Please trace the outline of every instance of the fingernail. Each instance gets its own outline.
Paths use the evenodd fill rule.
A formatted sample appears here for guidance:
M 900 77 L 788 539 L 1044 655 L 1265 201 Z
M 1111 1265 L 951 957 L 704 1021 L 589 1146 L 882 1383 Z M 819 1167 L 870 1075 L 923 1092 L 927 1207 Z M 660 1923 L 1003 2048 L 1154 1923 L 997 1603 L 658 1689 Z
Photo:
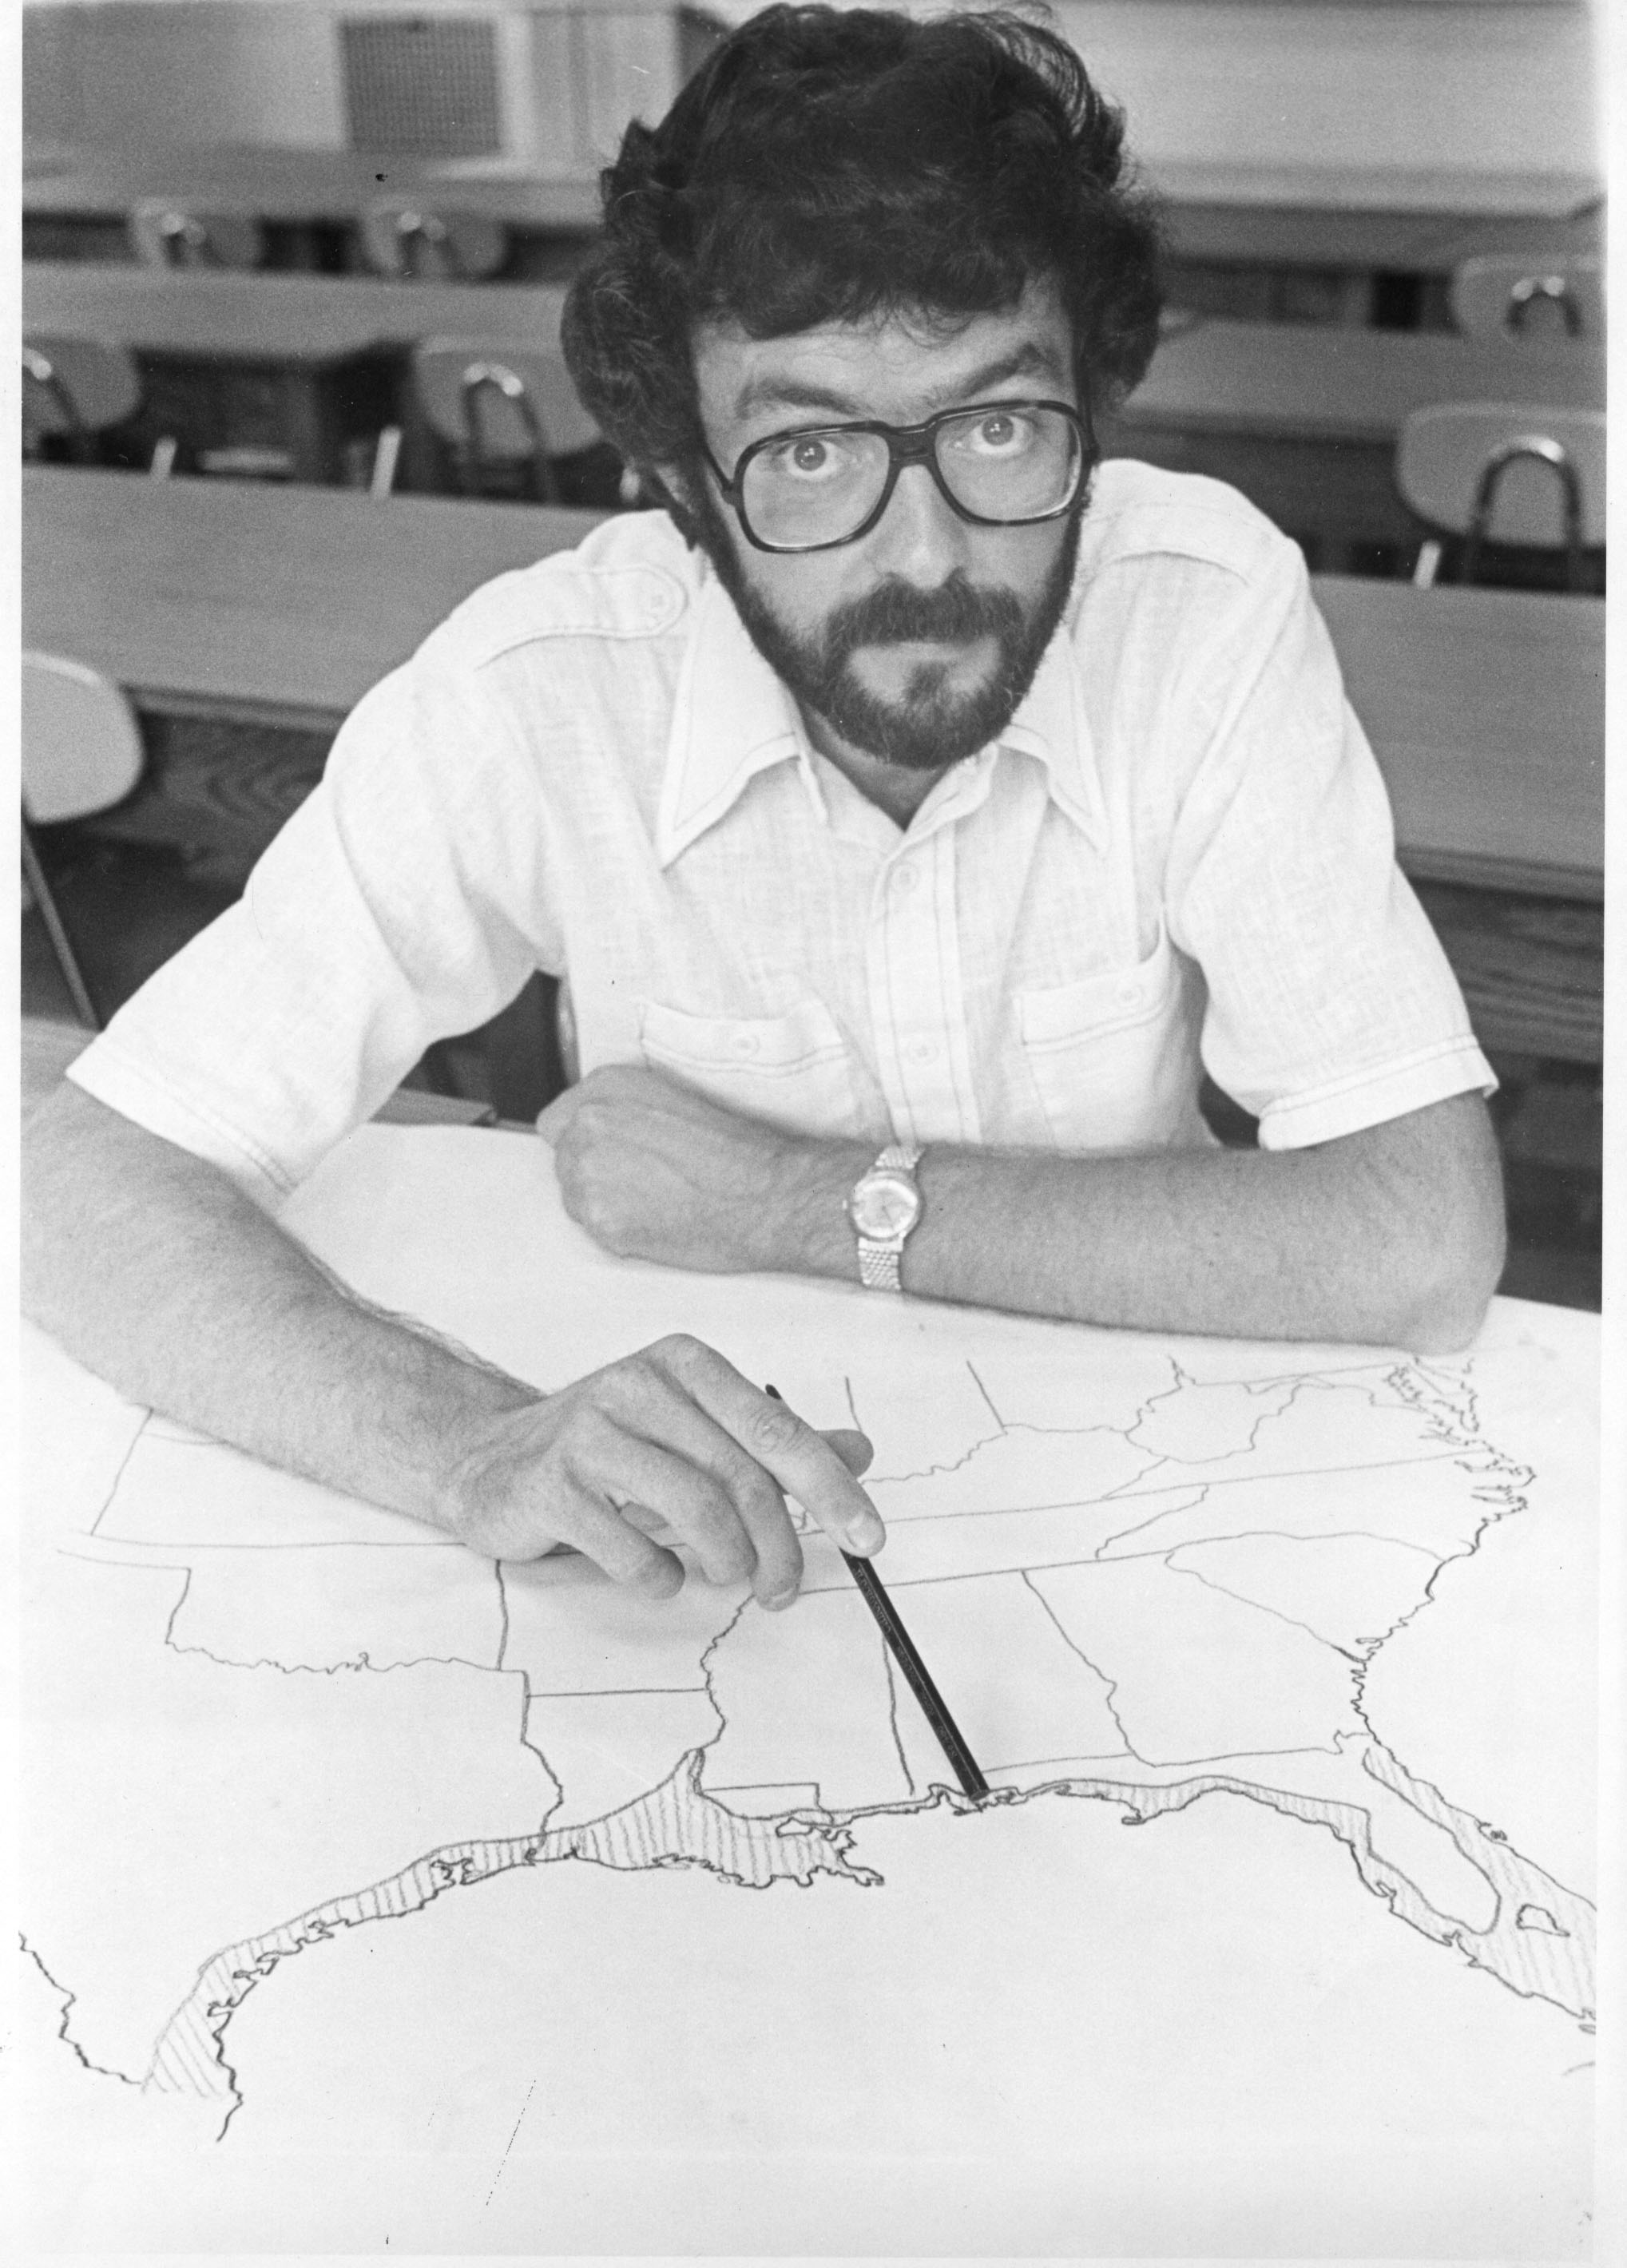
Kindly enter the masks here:
M 872 1513 L 867 1513 L 858 1518 L 850 1523 L 847 1535 L 847 1547 L 858 1554 L 867 1555 L 880 1549 L 886 1540 L 885 1529 L 878 1516 Z
M 799 1594 L 799 1586 L 793 1585 L 762 1600 L 762 1603 L 767 1611 L 778 1612 L 788 1608 L 795 1602 Z

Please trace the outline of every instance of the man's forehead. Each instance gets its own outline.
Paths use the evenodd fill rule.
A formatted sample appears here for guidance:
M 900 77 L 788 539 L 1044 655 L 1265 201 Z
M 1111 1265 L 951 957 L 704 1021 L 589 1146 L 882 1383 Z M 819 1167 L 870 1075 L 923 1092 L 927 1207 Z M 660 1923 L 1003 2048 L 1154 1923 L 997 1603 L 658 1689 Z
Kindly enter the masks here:
M 775 338 L 754 339 L 736 322 L 713 323 L 697 327 L 693 354 L 703 407 L 710 419 L 756 419 L 784 408 L 857 416 L 920 416 L 965 395 L 968 385 L 1030 378 L 1050 391 L 1071 385 L 1071 333 L 1056 287 L 1048 281 L 1031 283 L 1009 307 L 971 314 L 921 307 L 890 311 L 852 322 L 833 321 Z

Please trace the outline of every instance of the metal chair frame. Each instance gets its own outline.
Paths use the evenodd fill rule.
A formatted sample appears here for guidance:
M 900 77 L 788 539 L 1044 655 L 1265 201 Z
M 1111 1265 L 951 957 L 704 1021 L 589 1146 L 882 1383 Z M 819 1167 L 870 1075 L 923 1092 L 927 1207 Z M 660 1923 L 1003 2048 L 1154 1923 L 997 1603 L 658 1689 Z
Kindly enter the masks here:
M 166 262 L 170 267 L 216 267 L 221 264 L 205 226 L 193 216 L 174 209 L 162 215 L 157 225 L 164 246 Z
M 1505 474 L 1517 462 L 1535 462 L 1547 466 L 1560 482 L 1563 501 L 1567 588 L 1575 593 L 1582 588 L 1582 497 L 1580 481 L 1573 460 L 1561 444 L 1544 435 L 1529 434 L 1513 438 L 1493 450 L 1488 457 L 1477 483 L 1474 506 L 1466 532 L 1463 561 L 1464 580 L 1471 583 L 1476 578 L 1482 546 L 1487 541 L 1496 493 Z
M 47 395 L 63 420 L 64 434 L 70 454 L 76 462 L 89 463 L 92 460 L 92 437 L 81 417 L 76 401 L 48 356 L 25 342 L 21 350 L 21 368 L 25 385 L 33 385 Z
M 29 894 L 40 914 L 49 943 L 79 1020 L 93 1031 L 104 1029 L 104 1022 L 70 939 L 37 850 L 34 836 L 26 815 L 19 821 L 20 861 Z
M 1521 276 L 1509 291 L 1506 325 L 1513 333 L 1524 334 L 1533 306 L 1541 300 L 1558 306 L 1567 337 L 1580 338 L 1584 327 L 1580 307 L 1565 276 L 1558 274 Z
M 439 256 L 446 277 L 454 281 L 462 277 L 463 268 L 452 232 L 438 215 L 408 208 L 395 215 L 393 227 L 401 252 L 403 273 L 413 276 L 423 273 L 422 261 L 431 250 Z
M 487 389 L 496 391 L 512 406 L 526 431 L 530 445 L 529 477 L 535 501 L 552 504 L 559 502 L 558 482 L 548 453 L 546 439 L 528 390 L 519 374 L 502 362 L 483 360 L 467 364 L 459 383 L 465 433 L 463 482 L 466 493 L 472 492 L 472 479 L 490 460 L 482 450 L 479 430 L 478 401 Z

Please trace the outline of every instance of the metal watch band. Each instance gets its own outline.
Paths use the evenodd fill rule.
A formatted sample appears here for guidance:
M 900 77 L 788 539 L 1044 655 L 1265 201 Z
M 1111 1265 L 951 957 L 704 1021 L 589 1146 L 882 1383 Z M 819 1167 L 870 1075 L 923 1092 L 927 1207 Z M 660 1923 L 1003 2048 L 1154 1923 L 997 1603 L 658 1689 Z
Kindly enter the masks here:
M 860 1238 L 858 1241 L 858 1256 L 861 1284 L 865 1288 L 896 1292 L 902 1292 L 901 1254 L 897 1249 Z
M 901 1266 L 902 1241 L 896 1244 L 868 1239 L 861 1234 L 857 1238 L 861 1284 L 865 1288 L 902 1292 Z M 869 1172 L 889 1171 L 912 1172 L 924 1152 L 924 1145 L 893 1143 L 884 1147 L 872 1164 Z

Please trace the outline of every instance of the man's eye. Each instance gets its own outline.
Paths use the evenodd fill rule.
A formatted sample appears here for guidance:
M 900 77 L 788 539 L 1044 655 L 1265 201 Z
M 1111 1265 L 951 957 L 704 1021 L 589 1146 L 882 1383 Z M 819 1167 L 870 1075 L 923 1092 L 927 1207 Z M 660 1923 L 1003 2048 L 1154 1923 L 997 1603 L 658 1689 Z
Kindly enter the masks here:
M 762 472 L 777 480 L 809 483 L 839 478 L 852 469 L 853 451 L 832 436 L 809 434 L 793 437 L 762 453 L 760 462 Z
M 979 419 L 969 438 L 975 448 L 983 453 L 1009 454 L 1017 453 L 1028 444 L 1032 431 L 1029 421 L 1012 412 L 993 412 Z

